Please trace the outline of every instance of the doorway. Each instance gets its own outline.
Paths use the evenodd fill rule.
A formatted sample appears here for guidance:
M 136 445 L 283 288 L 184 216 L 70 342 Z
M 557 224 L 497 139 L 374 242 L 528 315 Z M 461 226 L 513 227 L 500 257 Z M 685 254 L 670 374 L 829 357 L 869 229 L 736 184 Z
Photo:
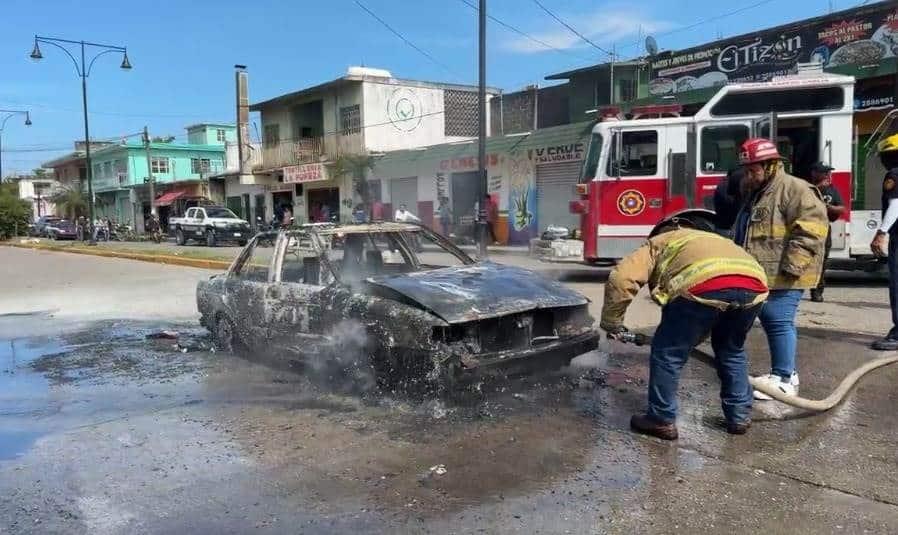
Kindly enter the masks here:
M 322 188 L 308 191 L 308 216 L 310 222 L 338 222 L 340 207 L 339 188 Z
M 784 160 L 784 164 L 787 172 L 792 175 L 806 180 L 810 178 L 810 171 L 813 164 L 821 160 L 820 118 L 796 118 L 779 120 L 776 129 L 776 140 L 778 149 Z
M 293 195 L 291 191 L 272 192 L 272 198 L 273 216 L 279 225 L 282 223 L 285 209 L 289 209 L 292 214 L 293 210 Z

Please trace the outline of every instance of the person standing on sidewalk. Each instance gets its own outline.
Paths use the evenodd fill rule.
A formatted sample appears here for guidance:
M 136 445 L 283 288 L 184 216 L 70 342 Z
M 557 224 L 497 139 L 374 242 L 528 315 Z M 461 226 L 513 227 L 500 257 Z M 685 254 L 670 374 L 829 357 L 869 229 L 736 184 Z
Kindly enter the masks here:
M 846 208 L 839 192 L 832 184 L 831 172 L 833 168 L 821 162 L 812 165 L 810 182 L 815 185 L 820 192 L 825 205 L 830 226 L 826 237 L 823 264 L 819 282 L 816 288 L 810 291 L 811 300 L 815 302 L 824 302 L 823 294 L 825 287 L 825 275 L 826 265 L 832 246 L 832 223 L 836 221 L 846 212 Z
M 750 426 L 752 391 L 748 378 L 748 360 L 744 348 L 744 341 L 768 292 L 765 271 L 751 255 L 727 238 L 715 234 L 710 221 L 682 216 L 666 219 L 655 227 L 644 245 L 621 261 L 610 275 L 606 285 L 600 325 L 611 339 L 618 339 L 627 331 L 623 324 L 626 310 L 643 285 L 649 284 L 652 298 L 663 307 L 661 322 L 652 339 L 647 413 L 631 417 L 631 428 L 635 431 L 668 440 L 676 439 L 677 394 L 680 372 L 693 348 L 710 333 L 721 385 L 720 395 L 728 433 L 744 434 Z
M 796 369 L 797 329 L 794 322 L 803 291 L 816 288 L 823 268 L 824 245 L 829 226 L 825 206 L 818 190 L 806 181 L 786 174 L 776 145 L 768 139 L 751 138 L 741 146 L 740 162 L 745 170 L 743 185 L 745 203 L 737 216 L 734 231 L 734 241 L 745 248 L 761 265 L 766 272 L 770 291 L 770 296 L 758 315 L 767 336 L 771 359 L 771 372 L 758 379 L 789 395 L 798 395 L 799 378 Z M 755 390 L 755 399 L 768 400 L 772 398 Z
M 883 179 L 881 200 L 882 222 L 871 244 L 871 250 L 876 256 L 881 257 L 887 256 L 889 275 L 889 293 L 891 314 L 893 326 L 887 335 L 883 338 L 874 342 L 871 347 L 876 350 L 898 350 L 898 223 L 898 157 L 898 133 L 888 137 L 879 143 L 877 147 L 881 161 L 887 170 Z M 888 235 L 888 252 L 885 242 Z

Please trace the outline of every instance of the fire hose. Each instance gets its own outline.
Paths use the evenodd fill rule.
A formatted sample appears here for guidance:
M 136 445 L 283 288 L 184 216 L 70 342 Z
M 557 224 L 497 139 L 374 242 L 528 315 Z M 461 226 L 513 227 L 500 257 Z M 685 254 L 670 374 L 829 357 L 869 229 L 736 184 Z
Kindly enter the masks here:
M 820 412 L 827 411 L 841 403 L 862 377 L 876 369 L 898 362 L 898 355 L 893 355 L 872 360 L 850 372 L 830 395 L 820 400 L 813 400 L 785 394 L 777 388 L 764 383 L 753 377 L 749 378 L 751 386 L 756 390 L 766 394 L 776 400 L 791 406 L 806 410 Z M 651 337 L 641 333 L 624 332 L 617 335 L 617 340 L 626 343 L 642 346 L 651 343 Z M 716 368 L 714 356 L 695 347 L 691 353 L 703 363 Z

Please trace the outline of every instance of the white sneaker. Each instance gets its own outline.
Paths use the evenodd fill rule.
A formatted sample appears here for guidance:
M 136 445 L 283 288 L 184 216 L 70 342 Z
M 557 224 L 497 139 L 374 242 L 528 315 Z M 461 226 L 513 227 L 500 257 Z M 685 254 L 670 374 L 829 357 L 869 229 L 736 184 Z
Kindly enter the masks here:
M 756 380 L 770 386 L 778 389 L 786 395 L 797 396 L 799 388 L 799 379 L 798 374 L 793 372 L 789 381 L 783 380 L 780 376 L 772 374 L 757 377 Z M 774 398 L 757 390 L 754 390 L 754 399 L 767 401 Z

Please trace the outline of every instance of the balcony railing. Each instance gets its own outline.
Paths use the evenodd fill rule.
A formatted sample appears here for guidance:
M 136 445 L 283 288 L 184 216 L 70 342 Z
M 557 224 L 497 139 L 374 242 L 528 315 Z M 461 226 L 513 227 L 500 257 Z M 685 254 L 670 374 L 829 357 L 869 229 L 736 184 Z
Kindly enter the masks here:
M 262 149 L 262 163 L 254 165 L 254 169 L 269 169 L 294 165 L 318 162 L 322 153 L 322 138 L 305 138 L 297 140 L 280 142 L 276 145 L 265 145 Z

